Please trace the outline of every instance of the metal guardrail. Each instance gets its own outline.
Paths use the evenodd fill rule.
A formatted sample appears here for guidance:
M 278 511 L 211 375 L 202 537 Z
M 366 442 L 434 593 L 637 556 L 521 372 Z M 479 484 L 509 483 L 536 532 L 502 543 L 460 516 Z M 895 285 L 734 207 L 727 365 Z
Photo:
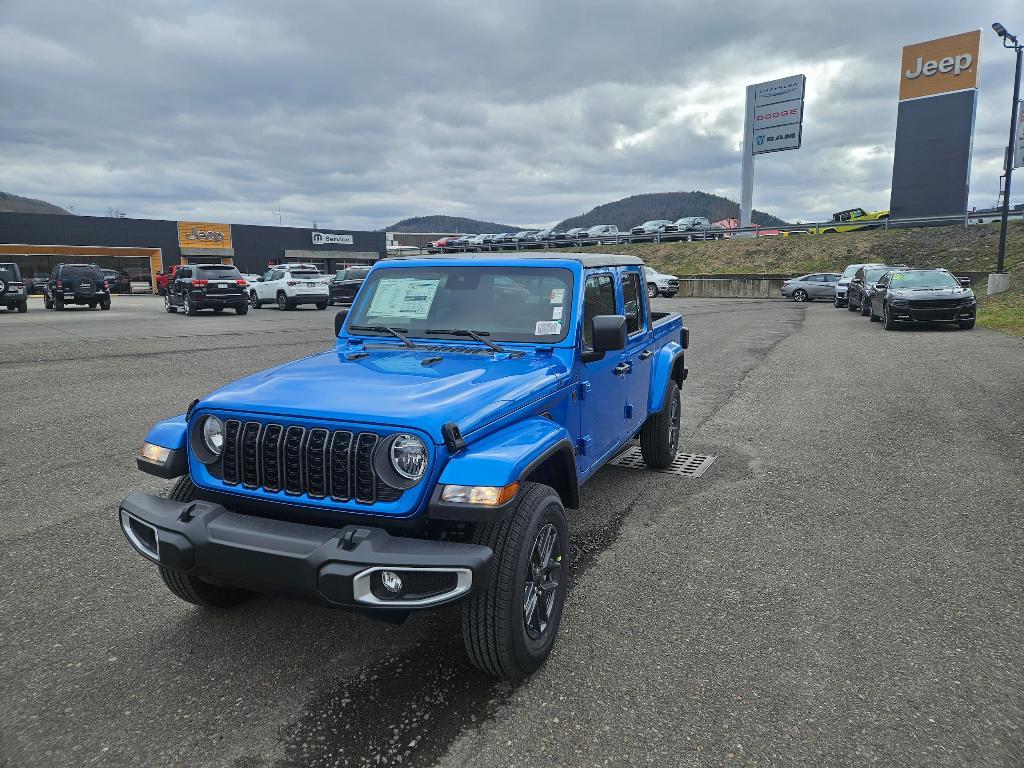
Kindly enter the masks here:
M 425 246 L 419 248 L 419 254 L 497 252 L 542 250 L 612 244 L 649 243 L 722 240 L 726 239 L 809 235 L 837 227 L 854 227 L 853 231 L 860 231 L 959 225 L 968 226 L 997 222 L 1002 212 L 993 210 L 972 211 L 965 215 L 903 218 L 899 219 L 887 218 L 862 223 L 855 221 L 835 221 L 777 226 L 759 226 L 651 234 L 643 235 L 620 232 L 617 236 L 591 237 L 537 241 L 527 240 L 464 246 L 447 246 L 440 248 Z M 1009 218 L 1024 220 L 1024 209 L 1010 211 Z

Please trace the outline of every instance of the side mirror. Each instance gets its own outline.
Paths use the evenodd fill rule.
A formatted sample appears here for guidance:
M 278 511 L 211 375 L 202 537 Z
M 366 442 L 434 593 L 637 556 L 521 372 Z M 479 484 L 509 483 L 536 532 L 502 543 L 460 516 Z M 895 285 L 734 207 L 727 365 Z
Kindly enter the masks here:
M 861 284 L 863 283 L 862 279 L 858 278 L 855 278 L 851 280 L 851 284 Z
M 961 286 L 966 287 L 970 287 L 971 283 L 970 277 L 966 277 L 962 278 L 959 278 L 959 282 Z
M 336 313 L 334 321 L 335 331 L 335 337 L 339 336 L 343 325 L 350 310 L 346 308 L 340 310 Z
M 887 290 L 887 286 L 880 282 L 875 284 L 874 288 L 878 291 L 883 291 Z
M 592 351 L 584 352 L 584 363 L 602 359 L 606 352 L 624 349 L 626 345 L 627 331 L 626 318 L 621 315 L 600 315 L 592 318 Z
M 258 277 L 256 281 L 257 282 L 264 282 L 264 278 L 262 277 Z

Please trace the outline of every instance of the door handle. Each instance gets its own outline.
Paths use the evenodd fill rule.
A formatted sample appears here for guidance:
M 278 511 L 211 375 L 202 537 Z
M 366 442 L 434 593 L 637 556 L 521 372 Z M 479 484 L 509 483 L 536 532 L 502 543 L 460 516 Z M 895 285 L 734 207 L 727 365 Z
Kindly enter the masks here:
M 622 375 L 630 372 L 632 367 L 631 363 L 627 362 L 622 362 L 615 366 L 613 370 L 615 375 Z
M 640 361 L 646 360 L 653 356 L 653 351 L 649 350 L 644 350 L 639 356 Z

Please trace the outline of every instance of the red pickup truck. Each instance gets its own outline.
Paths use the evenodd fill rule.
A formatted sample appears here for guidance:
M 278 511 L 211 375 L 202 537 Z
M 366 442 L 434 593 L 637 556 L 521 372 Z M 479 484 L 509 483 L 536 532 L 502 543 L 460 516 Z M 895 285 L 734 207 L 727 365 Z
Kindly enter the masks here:
M 156 273 L 156 280 L 158 292 L 161 296 L 165 294 L 169 282 L 173 280 L 177 272 L 181 265 L 175 264 L 170 269 L 168 272 L 160 272 Z

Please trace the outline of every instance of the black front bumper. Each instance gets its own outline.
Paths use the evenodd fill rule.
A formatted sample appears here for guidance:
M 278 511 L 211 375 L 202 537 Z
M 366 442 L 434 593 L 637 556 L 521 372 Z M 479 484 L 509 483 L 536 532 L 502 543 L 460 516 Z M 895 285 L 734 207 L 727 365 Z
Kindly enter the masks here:
M 169 568 L 186 572 L 213 583 L 234 586 L 335 607 L 390 612 L 430 608 L 453 602 L 487 586 L 493 552 L 486 546 L 393 536 L 380 527 L 353 525 L 333 528 L 240 514 L 210 501 L 178 502 L 139 492 L 127 496 L 120 506 L 120 525 L 129 542 L 142 556 Z M 380 572 L 386 569 L 398 573 L 406 586 L 399 596 L 388 595 L 380 586 Z

